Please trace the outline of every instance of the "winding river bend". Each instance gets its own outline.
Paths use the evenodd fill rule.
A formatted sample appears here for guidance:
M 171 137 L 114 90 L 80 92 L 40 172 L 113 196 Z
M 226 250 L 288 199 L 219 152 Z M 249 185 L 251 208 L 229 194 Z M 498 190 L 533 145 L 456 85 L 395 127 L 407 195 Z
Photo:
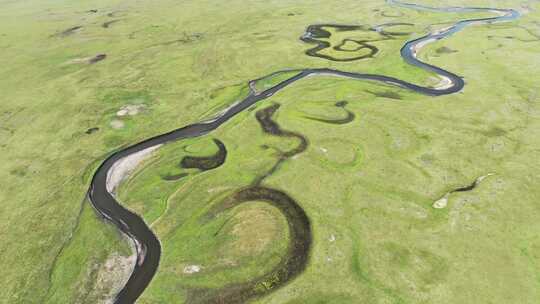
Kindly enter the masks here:
M 417 54 L 421 48 L 428 44 L 449 36 L 470 25 L 509 21 L 519 17 L 519 13 L 511 9 L 449 7 L 445 8 L 436 8 L 401 2 L 394 0 L 386 0 L 389 4 L 412 9 L 440 12 L 469 13 L 474 12 L 493 12 L 495 17 L 465 20 L 459 21 L 453 25 L 407 42 L 401 49 L 401 56 L 407 63 L 438 75 L 443 81 L 444 85 L 434 88 L 418 85 L 392 77 L 382 75 L 357 73 L 325 68 L 310 68 L 295 70 L 297 74 L 261 92 L 251 91 L 246 98 L 230 107 L 213 119 L 186 126 L 148 139 L 111 154 L 99 167 L 94 175 L 88 192 L 91 203 L 103 217 L 111 222 L 134 242 L 137 252 L 137 261 L 129 279 L 116 297 L 115 303 L 134 303 L 151 281 L 158 268 L 161 252 L 160 242 L 141 217 L 125 209 L 115 197 L 114 189 L 121 179 L 118 179 L 120 163 L 129 163 L 132 159 L 148 153 L 169 142 L 205 135 L 216 129 L 231 118 L 259 101 L 266 99 L 293 83 L 309 76 L 323 75 L 345 77 L 351 79 L 375 81 L 407 89 L 421 94 L 435 96 L 450 94 L 460 91 L 464 85 L 463 79 L 453 73 L 421 61 L 417 59 Z M 313 53 L 325 47 L 318 39 L 326 35 L 321 29 L 321 25 L 313 25 L 308 27 L 301 39 L 305 42 L 317 45 Z M 303 211 L 284 193 L 257 186 L 256 191 L 268 196 L 282 196 L 282 201 L 287 201 L 295 207 L 296 216 L 304 216 Z M 253 192 L 241 192 L 240 196 L 241 200 L 249 199 Z M 249 81 L 249 85 L 252 89 L 256 82 L 268 76 Z M 299 250 L 309 251 L 309 243 L 305 243 Z M 305 229 L 296 233 L 308 238 Z M 271 75 L 292 71 L 290 69 L 273 73 Z M 360 45 L 373 51 L 369 45 Z

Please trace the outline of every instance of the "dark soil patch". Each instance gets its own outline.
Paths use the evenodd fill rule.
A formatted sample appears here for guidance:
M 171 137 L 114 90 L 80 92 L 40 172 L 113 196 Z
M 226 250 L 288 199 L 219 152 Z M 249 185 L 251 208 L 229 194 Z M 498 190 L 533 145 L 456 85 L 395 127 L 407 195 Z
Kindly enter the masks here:
M 87 134 L 92 134 L 100 130 L 99 129 L 98 127 L 93 127 L 88 129 L 84 132 Z
M 75 26 L 70 28 L 69 28 L 61 32 L 51 35 L 51 37 L 66 37 L 71 35 L 77 32 L 84 27 L 80 26 Z
M 113 24 L 120 21 L 121 20 L 116 19 L 118 20 L 114 20 L 108 21 L 103 23 L 102 26 L 104 28 L 108 28 Z
M 87 61 L 91 64 L 93 64 L 103 60 L 106 59 L 107 55 L 105 54 L 99 54 L 94 57 L 88 60 L 90 61 Z

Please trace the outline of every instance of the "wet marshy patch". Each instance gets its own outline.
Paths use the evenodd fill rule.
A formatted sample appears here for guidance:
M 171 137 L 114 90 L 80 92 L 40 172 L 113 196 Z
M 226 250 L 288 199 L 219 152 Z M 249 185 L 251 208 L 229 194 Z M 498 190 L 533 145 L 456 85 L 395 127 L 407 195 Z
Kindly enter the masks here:
M 438 54 L 449 54 L 459 52 L 456 50 L 454 50 L 445 46 L 435 49 L 437 50 L 434 51 Z
M 365 58 L 372 57 L 380 50 L 373 45 L 370 44 L 363 41 L 348 38 L 343 40 L 337 45 L 333 47 L 334 50 L 342 52 L 357 52 L 364 51 L 362 55 L 355 57 L 344 59 L 339 59 L 341 60 L 350 61 L 357 60 Z
M 83 27 L 84 26 L 74 26 L 72 27 L 57 33 L 56 33 L 50 36 L 52 37 L 66 37 L 74 34 L 80 31 Z
M 178 174 L 172 174 L 162 175 L 161 178 L 166 181 L 177 181 L 183 178 L 188 176 L 190 174 L 186 173 L 182 173 Z
M 87 134 L 92 134 L 100 130 L 100 128 L 98 127 L 93 127 L 88 129 L 84 132 Z
M 348 103 L 347 101 L 340 101 L 336 103 L 335 102 L 335 107 L 343 109 L 345 113 L 345 117 L 341 118 L 326 118 L 310 116 L 303 116 L 304 118 L 315 121 L 330 124 L 340 125 L 347 124 L 351 122 L 355 119 L 355 114 L 347 109 L 346 108 L 346 107 Z
M 290 17 L 303 15 L 303 13 L 299 12 L 291 12 L 286 15 Z
M 282 153 L 282 158 L 289 158 L 295 155 L 303 152 L 307 149 L 308 145 L 308 141 L 302 134 L 295 132 L 281 129 L 281 128 L 272 118 L 275 112 L 281 107 L 278 103 L 263 109 L 256 112 L 256 118 L 264 132 L 275 136 L 284 137 L 296 138 L 299 140 L 299 144 L 291 150 Z
M 402 97 L 399 93 L 392 91 L 388 90 L 384 91 L 373 91 L 367 90 L 365 91 L 377 97 L 392 99 L 401 100 L 402 98 Z
M 283 286 L 305 270 L 308 262 L 312 239 L 309 219 L 301 207 L 289 195 L 282 191 L 261 186 L 263 179 L 273 173 L 286 160 L 306 150 L 308 146 L 308 141 L 304 136 L 298 133 L 282 129 L 278 123 L 272 118 L 280 107 L 278 103 L 256 111 L 255 116 L 264 133 L 279 137 L 298 139 L 299 143 L 293 149 L 286 151 L 279 151 L 278 159 L 275 164 L 270 170 L 254 180 L 252 186 L 241 189 L 227 196 L 207 212 L 201 221 L 209 222 L 226 211 L 244 204 L 252 204 L 258 202 L 266 203 L 276 208 L 286 219 L 289 235 L 286 252 L 277 264 L 267 273 L 245 282 L 229 284 L 219 289 L 202 288 L 192 289 L 188 291 L 187 303 L 244 303 L 249 300 L 263 295 Z M 344 107 L 347 103 L 339 103 L 338 107 Z M 215 235 L 219 234 L 222 226 Z
M 372 28 L 356 25 L 319 24 L 317 25 L 310 25 L 306 30 L 304 34 L 300 39 L 304 42 L 311 44 L 315 44 L 316 46 L 305 51 L 306 55 L 325 59 L 333 61 L 346 62 L 364 59 L 373 57 L 378 53 L 379 49 L 371 43 L 389 39 L 386 35 L 382 35 Z M 342 39 L 336 44 L 333 47 L 330 39 L 333 33 L 347 33 L 352 37 L 346 37 Z M 372 36 L 374 34 L 379 36 L 376 38 L 369 38 L 363 39 L 355 38 L 360 34 Z M 334 52 L 327 52 L 329 48 Z
M 357 25 L 322 24 L 310 25 L 300 39 L 304 42 L 311 44 L 315 44 L 316 46 L 305 51 L 306 55 L 325 59 L 333 61 L 346 62 L 364 59 L 373 57 L 379 52 L 379 48 L 373 44 L 378 42 L 393 39 L 400 36 L 407 36 L 412 32 L 400 30 L 404 27 L 410 27 L 415 25 L 410 23 L 395 23 L 388 23 L 373 27 Z
M 102 28 L 110 28 L 111 25 L 120 21 L 119 19 L 117 19 L 113 20 L 107 21 L 101 24 Z
M 215 139 L 205 139 L 195 141 L 179 146 L 174 145 L 166 149 L 165 156 L 159 163 L 159 169 L 156 173 L 162 181 L 165 181 L 166 183 L 181 182 L 202 172 L 208 171 L 220 167 L 225 161 L 227 152 L 224 149 L 225 145 L 220 151 L 219 145 L 224 144 L 220 141 Z
M 98 54 L 94 56 L 84 57 L 80 57 L 71 59 L 68 61 L 64 63 L 63 68 L 64 66 L 75 65 L 91 65 L 99 62 L 107 58 L 107 54 Z
M 221 141 L 217 139 L 213 139 L 213 141 L 216 145 L 218 147 L 218 151 L 213 155 L 200 157 L 194 156 L 186 156 L 181 160 L 180 165 L 181 168 L 189 169 L 193 168 L 205 171 L 217 168 L 223 164 L 226 160 L 227 152 L 225 145 Z
M 105 54 L 99 54 L 89 59 L 88 62 L 90 64 L 94 64 L 101 61 L 106 59 L 107 57 L 107 55 Z
M 412 31 L 404 31 L 405 27 L 406 28 L 414 27 L 415 25 L 411 23 L 395 22 L 391 22 L 393 23 L 387 23 L 379 25 L 373 28 L 375 29 L 375 30 L 383 35 L 388 36 L 407 36 L 412 34 Z
M 264 179 L 276 172 L 285 161 L 305 151 L 308 147 L 309 143 L 306 137 L 299 133 L 282 129 L 272 118 L 275 112 L 279 109 L 280 105 L 278 104 L 274 104 L 258 111 L 257 111 L 255 115 L 264 133 L 285 138 L 295 138 L 300 142 L 297 146 L 290 150 L 284 151 L 277 150 L 279 154 L 278 159 L 272 168 L 268 171 L 262 174 L 253 181 L 252 185 L 260 185 Z M 271 147 L 263 145 L 263 147 L 269 148 Z
M 278 209 L 286 218 L 290 236 L 286 253 L 278 264 L 268 273 L 243 283 L 231 284 L 219 289 L 193 289 L 189 291 L 186 303 L 194 304 L 205 303 L 244 303 L 251 299 L 262 296 L 283 286 L 304 271 L 308 263 L 310 250 L 312 242 L 311 227 L 309 219 L 303 210 L 294 199 L 284 192 L 266 187 L 255 186 L 239 190 L 224 199 L 207 213 L 204 221 L 210 221 L 221 213 L 237 206 L 254 202 L 265 202 Z

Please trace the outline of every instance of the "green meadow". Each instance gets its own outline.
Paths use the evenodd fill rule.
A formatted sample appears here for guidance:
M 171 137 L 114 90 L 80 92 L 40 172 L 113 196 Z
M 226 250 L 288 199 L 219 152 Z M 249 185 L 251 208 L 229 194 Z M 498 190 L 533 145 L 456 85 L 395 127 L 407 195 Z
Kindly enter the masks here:
M 540 3 L 536 1 L 421 1 L 434 6 L 482 6 L 517 9 L 523 16 L 512 22 L 473 26 L 421 49 L 419 59 L 462 76 L 466 83 L 462 92 L 440 97 L 426 96 L 393 86 L 321 75 L 303 79 L 239 114 L 208 135 L 166 144 L 140 165 L 120 187 L 117 196 L 125 207 L 143 217 L 162 243 L 162 255 L 158 272 L 137 303 L 205 303 L 194 295 L 218 295 L 247 282 L 255 281 L 256 296 L 245 299 L 251 303 L 536 303 L 540 297 L 540 110 Z M 483 17 L 487 14 L 435 13 L 390 6 L 383 0 L 353 1 L 122 1 L 0 1 L 0 201 L 0 303 L 110 303 L 129 276 L 134 261 L 132 244 L 112 225 L 98 216 L 86 196 L 94 170 L 110 153 L 159 134 L 211 117 L 249 94 L 248 81 L 270 75 L 254 84 L 256 90 L 265 90 L 305 68 L 328 68 L 391 76 L 425 86 L 436 86 L 437 76 L 406 64 L 398 53 L 404 42 L 463 19 Z M 312 240 L 306 269 L 286 283 L 273 274 L 287 254 L 292 239 L 288 219 L 277 207 L 265 201 L 252 201 L 226 209 L 219 207 L 230 195 L 249 186 L 267 172 L 260 185 L 287 193 L 304 210 L 310 222 Z M 298 40 L 310 24 L 363 25 L 356 31 L 331 30 L 330 45 L 335 47 L 345 39 L 369 40 L 379 51 L 371 57 L 348 62 L 335 62 L 304 54 L 314 46 Z M 286 159 L 281 156 L 299 146 L 298 138 L 265 133 L 256 115 L 277 104 L 280 108 L 270 117 L 281 129 L 301 135 L 309 143 L 304 151 Z M 224 143 L 228 154 L 223 165 L 208 171 L 181 167 L 184 157 L 206 157 L 218 151 L 214 138 Z M 401 23 L 388 29 L 402 34 L 389 37 L 368 29 L 384 23 Z M 323 50 L 329 56 L 359 56 L 366 52 L 344 44 L 351 51 Z M 484 176 L 470 191 L 453 191 L 470 185 Z M 446 196 L 445 206 L 436 209 L 433 204 Z M 349 116 L 354 118 L 345 123 L 329 123 Z

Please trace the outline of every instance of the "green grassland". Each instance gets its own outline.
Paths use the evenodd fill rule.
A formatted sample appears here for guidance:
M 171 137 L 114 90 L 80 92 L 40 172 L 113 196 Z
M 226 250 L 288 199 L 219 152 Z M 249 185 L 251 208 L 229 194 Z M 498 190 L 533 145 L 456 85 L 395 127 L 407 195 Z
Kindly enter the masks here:
M 209 135 L 164 145 L 119 188 L 119 197 L 126 207 L 142 215 L 160 240 L 164 249 L 158 272 L 138 303 L 182 303 L 193 290 L 219 291 L 232 284 L 245 282 L 270 272 L 285 255 L 290 237 L 285 216 L 266 202 L 251 202 L 208 216 L 224 197 L 246 186 L 276 163 L 278 152 L 295 148 L 298 140 L 265 134 L 255 117 L 257 112 L 276 103 L 281 105 L 273 118 L 282 128 L 302 134 L 310 142 L 307 150 L 287 160 L 262 185 L 285 191 L 298 202 L 310 218 L 313 242 L 306 271 L 285 285 L 268 279 L 257 287 L 270 291 L 252 301 L 259 303 L 536 303 L 540 297 L 540 174 L 540 85 L 536 76 L 540 67 L 540 4 L 536 1 L 446 1 L 444 5 L 490 6 L 516 8 L 525 14 L 511 23 L 475 26 L 424 48 L 418 58 L 461 75 L 467 83 L 462 93 L 432 98 L 386 85 L 321 76 L 304 79 L 240 114 Z M 0 1 L 0 159 L 1 199 L 0 218 L 0 303 L 104 303 L 114 295 L 130 270 L 126 264 L 133 252 L 128 241 L 112 226 L 101 219 L 85 198 L 92 172 L 109 153 L 149 137 L 210 117 L 248 94 L 248 82 L 279 70 L 323 67 L 388 75 L 419 84 L 436 85 L 433 75 L 408 65 L 398 55 L 403 42 L 463 18 L 486 16 L 415 11 L 389 6 L 383 1 L 232 1 L 68 1 L 46 2 Z M 411 34 L 373 42 L 380 51 L 372 58 L 349 62 L 334 62 L 304 55 L 311 46 L 298 40 L 308 25 L 319 23 L 358 24 L 368 27 L 391 22 L 413 23 L 396 29 Z M 206 156 L 217 152 L 213 139 L 221 139 L 228 151 L 226 162 L 214 170 L 183 169 L 179 164 L 184 156 Z M 470 185 L 476 178 L 492 173 L 473 190 L 450 194 L 447 208 L 435 209 L 432 204 L 451 190 Z M 347 124 L 330 124 L 314 119 L 342 119 L 347 109 L 356 117 Z M 285 79 L 281 74 L 260 80 L 255 86 L 260 90 Z M 381 34 L 361 30 L 353 33 L 357 39 L 382 39 Z M 138 114 L 119 116 L 118 111 L 129 105 L 141 106 Z M 329 38 L 333 46 L 349 35 L 337 31 Z M 108 57 L 91 65 L 89 60 L 100 53 Z M 165 180 L 165 176 L 186 174 L 178 180 Z M 343 100 L 348 102 L 344 110 L 334 105 Z M 201 266 L 198 272 L 185 271 L 192 265 Z M 443 5 L 440 1 L 422 1 L 426 4 Z

